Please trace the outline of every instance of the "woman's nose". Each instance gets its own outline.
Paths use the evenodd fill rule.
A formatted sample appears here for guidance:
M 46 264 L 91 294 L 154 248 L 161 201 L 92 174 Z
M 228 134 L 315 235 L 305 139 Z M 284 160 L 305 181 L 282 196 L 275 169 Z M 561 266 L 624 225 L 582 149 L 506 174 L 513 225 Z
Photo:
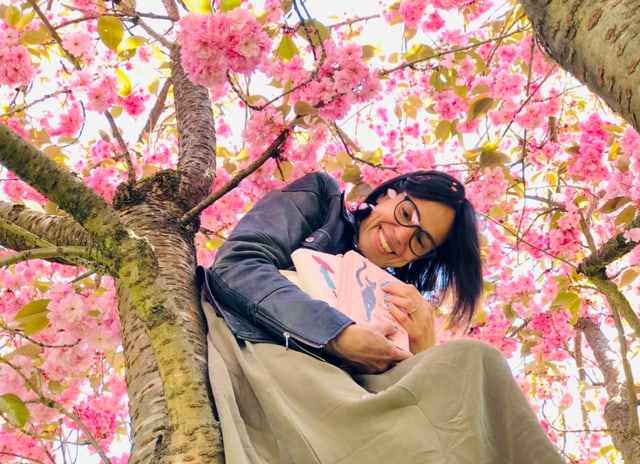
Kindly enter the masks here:
M 397 225 L 395 232 L 395 236 L 399 243 L 403 244 L 404 246 L 408 246 L 409 242 L 411 238 L 415 232 L 415 228 Z

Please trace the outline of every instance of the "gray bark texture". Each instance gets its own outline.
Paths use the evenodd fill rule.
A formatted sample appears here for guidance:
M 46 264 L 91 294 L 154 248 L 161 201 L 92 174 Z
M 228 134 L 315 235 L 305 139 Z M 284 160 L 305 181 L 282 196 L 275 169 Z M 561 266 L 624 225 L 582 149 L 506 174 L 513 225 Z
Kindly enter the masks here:
M 593 92 L 604 100 L 611 109 L 618 113 L 637 130 L 640 130 L 640 11 L 640 2 L 636 0 L 519 0 L 533 25 L 539 41 L 552 59 L 586 85 Z

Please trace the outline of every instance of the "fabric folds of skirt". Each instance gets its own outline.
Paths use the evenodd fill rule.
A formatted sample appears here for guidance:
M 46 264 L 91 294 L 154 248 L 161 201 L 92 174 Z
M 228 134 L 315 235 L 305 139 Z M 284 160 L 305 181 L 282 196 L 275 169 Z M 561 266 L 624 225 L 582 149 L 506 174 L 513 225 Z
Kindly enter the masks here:
M 203 300 L 208 326 L 209 373 L 222 429 L 226 461 L 230 464 L 359 464 L 372 462 L 419 464 L 453 463 L 520 464 L 553 464 L 565 462 L 547 437 L 527 401 L 515 382 L 503 357 L 497 350 L 481 342 L 464 339 L 444 343 L 404 361 L 383 374 L 352 376 L 333 365 L 276 344 L 243 342 L 239 344 L 224 322 L 207 302 Z

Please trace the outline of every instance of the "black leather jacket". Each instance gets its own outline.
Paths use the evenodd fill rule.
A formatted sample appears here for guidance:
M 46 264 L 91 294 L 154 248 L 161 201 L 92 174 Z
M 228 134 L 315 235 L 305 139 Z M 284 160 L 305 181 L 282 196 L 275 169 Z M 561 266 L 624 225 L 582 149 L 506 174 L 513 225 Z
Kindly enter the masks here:
M 300 246 L 337 254 L 353 248 L 355 228 L 352 217 L 345 210 L 343 196 L 335 179 L 325 173 L 310 173 L 280 190 L 273 190 L 266 195 L 241 219 L 217 254 L 213 265 L 209 268 L 198 267 L 197 278 L 205 298 L 215 305 L 237 338 L 255 341 L 269 341 L 301 348 L 320 348 L 336 336 L 353 321 L 324 302 L 312 299 L 278 271 L 292 268 L 291 253 Z

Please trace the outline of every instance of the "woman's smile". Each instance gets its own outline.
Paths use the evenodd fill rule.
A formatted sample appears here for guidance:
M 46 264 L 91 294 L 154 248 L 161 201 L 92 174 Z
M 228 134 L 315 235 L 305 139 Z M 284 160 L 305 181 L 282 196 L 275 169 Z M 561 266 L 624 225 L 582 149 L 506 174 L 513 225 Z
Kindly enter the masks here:
M 394 253 L 392 248 L 390 246 L 386 239 L 384 232 L 383 231 L 381 226 L 379 229 L 378 239 L 379 237 L 379 243 L 383 251 L 387 252 L 388 253 Z

